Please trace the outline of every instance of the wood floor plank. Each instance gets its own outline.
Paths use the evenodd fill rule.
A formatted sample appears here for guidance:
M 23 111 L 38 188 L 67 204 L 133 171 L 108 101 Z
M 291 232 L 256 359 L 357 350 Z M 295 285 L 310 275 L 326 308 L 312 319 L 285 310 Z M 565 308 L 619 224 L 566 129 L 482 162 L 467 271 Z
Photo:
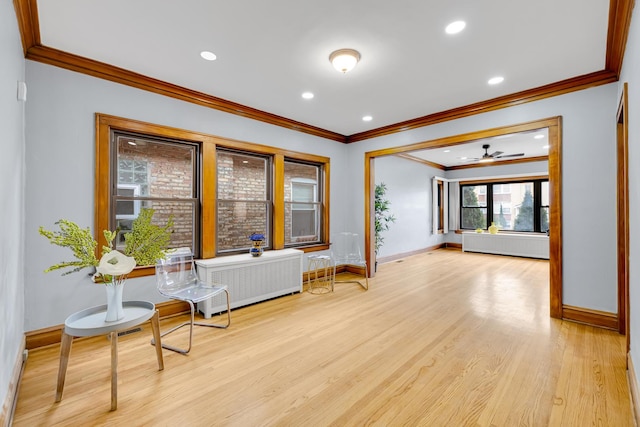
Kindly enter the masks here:
M 329 426 L 383 425 L 458 426 L 633 426 L 625 369 L 624 338 L 615 332 L 549 318 L 548 261 L 465 253 L 454 250 L 436 250 L 378 266 L 378 271 L 367 292 L 356 284 L 336 283 L 335 292 L 323 295 L 297 294 L 234 310 L 229 329 L 195 328 L 193 349 L 188 356 L 164 351 L 164 370 L 159 372 L 149 324 L 141 326 L 143 331 L 119 337 L 118 410 L 111 412 L 109 342 L 104 336 L 73 341 L 62 402 L 54 403 L 59 345 L 30 351 L 23 378 L 14 419 L 14 426 L 52 425 Z M 165 341 L 181 345 L 189 339 L 187 328 L 164 337 Z M 184 320 L 184 315 L 160 321 L 162 331 Z

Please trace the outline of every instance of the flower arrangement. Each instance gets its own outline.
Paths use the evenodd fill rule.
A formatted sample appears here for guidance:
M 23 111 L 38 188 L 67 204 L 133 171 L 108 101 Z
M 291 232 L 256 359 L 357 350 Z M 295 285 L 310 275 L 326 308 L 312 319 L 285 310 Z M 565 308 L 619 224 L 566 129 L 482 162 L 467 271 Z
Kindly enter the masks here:
M 254 233 L 249 236 L 249 238 L 250 240 L 255 241 L 261 241 L 265 240 L 265 238 L 264 234 L 258 233 Z
M 93 277 L 94 282 L 101 281 L 107 284 L 122 284 L 130 272 L 138 265 L 153 265 L 156 260 L 165 256 L 170 242 L 170 236 L 173 225 L 173 215 L 163 227 L 151 223 L 155 210 L 143 208 L 132 224 L 132 231 L 124 235 L 125 245 L 123 253 L 113 249 L 113 242 L 119 231 L 104 230 L 103 235 L 108 245 L 102 246 L 102 255 L 99 261 L 96 256 L 97 241 L 92 237 L 89 228 L 81 228 L 74 222 L 62 219 L 55 223 L 59 226 L 60 231 L 50 231 L 41 226 L 38 231 L 53 244 L 71 249 L 76 259 L 72 261 L 65 261 L 52 265 L 44 271 L 48 272 L 68 268 L 72 269 L 61 274 L 65 275 L 73 273 L 88 267 L 93 267 L 97 270 Z

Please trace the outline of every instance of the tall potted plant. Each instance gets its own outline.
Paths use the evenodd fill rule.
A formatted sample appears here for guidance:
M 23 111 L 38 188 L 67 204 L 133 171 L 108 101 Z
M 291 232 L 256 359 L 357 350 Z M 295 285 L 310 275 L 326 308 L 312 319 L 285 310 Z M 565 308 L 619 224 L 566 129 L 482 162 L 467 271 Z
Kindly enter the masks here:
M 376 257 L 384 241 L 384 237 L 382 236 L 382 232 L 386 231 L 390 228 L 390 224 L 394 222 L 396 218 L 390 212 L 390 201 L 385 196 L 387 189 L 386 184 L 380 183 L 375 186 L 375 251 Z M 377 270 L 377 259 L 375 265 Z

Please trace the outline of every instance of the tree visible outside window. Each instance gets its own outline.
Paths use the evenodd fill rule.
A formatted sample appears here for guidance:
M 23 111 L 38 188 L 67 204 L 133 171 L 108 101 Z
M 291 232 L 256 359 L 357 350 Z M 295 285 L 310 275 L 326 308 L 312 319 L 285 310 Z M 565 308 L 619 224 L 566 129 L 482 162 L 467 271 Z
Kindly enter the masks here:
M 462 219 L 460 228 L 467 229 L 486 228 L 486 218 L 492 218 L 490 222 L 494 222 L 503 230 L 508 230 L 532 232 L 546 232 L 549 228 L 549 184 L 547 179 L 521 182 L 495 183 L 489 185 L 467 184 L 461 186 L 461 213 Z
M 469 229 L 486 228 L 487 224 L 487 207 L 486 200 L 482 195 L 483 201 L 479 200 L 478 196 L 486 193 L 486 185 L 482 185 L 478 186 L 461 186 L 462 193 L 461 220 L 462 228 Z
M 516 231 L 534 231 L 534 215 L 533 196 L 530 190 L 527 189 L 520 207 L 518 214 L 515 219 L 514 228 L 512 228 Z

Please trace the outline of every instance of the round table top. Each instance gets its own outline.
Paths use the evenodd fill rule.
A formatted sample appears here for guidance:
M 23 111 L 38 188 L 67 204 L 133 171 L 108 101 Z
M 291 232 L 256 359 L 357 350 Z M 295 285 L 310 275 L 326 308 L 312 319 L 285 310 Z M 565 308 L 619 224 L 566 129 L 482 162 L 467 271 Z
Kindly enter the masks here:
M 91 336 L 107 334 L 111 332 L 128 329 L 141 323 L 151 318 L 155 312 L 155 306 L 152 302 L 146 301 L 124 301 L 123 306 L 125 316 L 121 320 L 110 322 L 105 321 L 107 305 L 102 305 L 89 308 L 82 310 L 71 315 L 65 320 L 65 327 L 64 332 L 69 335 L 78 337 L 83 336 Z

